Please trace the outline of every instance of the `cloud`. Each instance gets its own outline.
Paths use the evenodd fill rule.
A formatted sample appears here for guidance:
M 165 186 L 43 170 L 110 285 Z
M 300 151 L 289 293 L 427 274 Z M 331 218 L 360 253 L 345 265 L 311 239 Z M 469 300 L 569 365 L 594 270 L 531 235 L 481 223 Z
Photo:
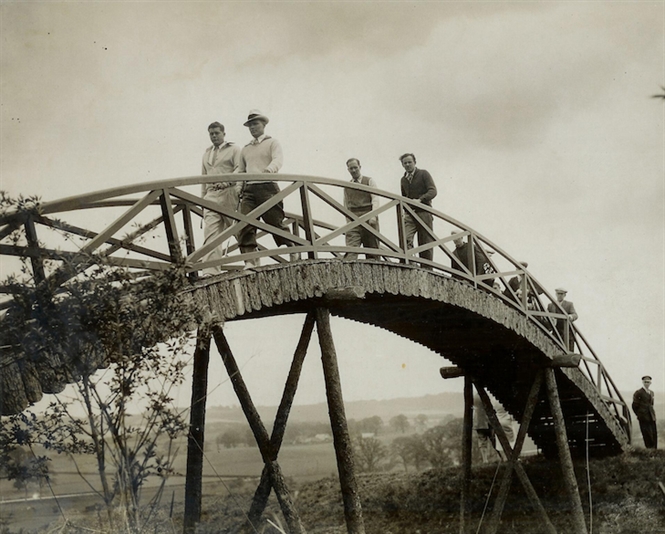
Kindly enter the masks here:
M 477 3 L 461 2 L 415 2 L 411 1 L 393 2 L 314 2 L 298 3 L 278 1 L 264 4 L 244 4 L 241 9 L 220 7 L 220 14 L 231 22 L 233 37 L 225 41 L 231 45 L 242 34 L 253 42 L 253 54 L 247 60 L 246 66 L 255 66 L 295 56 L 309 59 L 319 56 L 336 55 L 375 60 L 388 59 L 406 50 L 425 45 L 433 32 L 441 25 L 451 21 L 492 18 L 507 12 L 528 12 L 536 9 L 527 3 L 481 2 Z
M 386 107 L 400 107 L 406 116 L 437 124 L 444 143 L 448 146 L 486 147 L 498 150 L 520 150 L 537 145 L 546 137 L 553 122 L 573 116 L 603 97 L 637 58 L 643 55 L 645 47 L 652 47 L 654 66 L 660 59 L 658 21 L 649 22 L 646 10 L 629 11 L 633 18 L 624 23 L 644 26 L 642 37 L 628 49 L 623 39 L 616 40 L 616 35 L 623 36 L 622 26 L 614 19 L 598 21 L 596 11 L 575 12 L 581 20 L 571 27 L 567 22 L 571 9 L 562 9 L 552 13 L 547 25 L 542 24 L 542 15 L 521 12 L 506 14 L 478 25 L 470 25 L 460 20 L 446 20 L 433 29 L 427 43 L 406 49 L 389 64 L 375 68 L 377 95 Z

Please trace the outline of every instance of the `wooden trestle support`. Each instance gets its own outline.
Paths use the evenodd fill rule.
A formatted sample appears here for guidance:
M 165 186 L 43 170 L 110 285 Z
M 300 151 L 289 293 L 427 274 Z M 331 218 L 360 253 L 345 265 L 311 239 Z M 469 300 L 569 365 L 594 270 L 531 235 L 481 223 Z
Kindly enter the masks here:
M 289 372 L 271 436 L 269 436 L 248 391 L 221 325 L 199 330 L 196 350 L 194 356 L 194 371 L 186 479 L 184 533 L 189 534 L 194 532 L 201 515 L 202 477 L 207 373 L 211 335 L 214 340 L 222 359 L 236 394 L 258 445 L 264 464 L 262 475 L 247 516 L 251 527 L 258 528 L 271 491 L 275 493 L 290 534 L 302 534 L 306 532 L 292 499 L 277 461 L 291 407 L 296 391 L 303 363 L 315 324 L 321 348 L 325 385 L 344 507 L 348 534 L 365 534 L 361 505 L 356 485 L 353 452 L 345 413 L 336 354 L 330 324 L 330 310 L 318 307 L 307 315 Z
M 470 531 L 466 516 L 466 506 L 469 495 L 472 472 L 473 393 L 472 386 L 476 389 L 488 417 L 489 422 L 504 452 L 506 460 L 496 499 L 489 519 L 480 531 L 484 534 L 495 534 L 498 529 L 503 511 L 510 489 L 514 473 L 519 480 L 529 501 L 540 518 L 544 529 L 551 534 L 556 534 L 557 532 L 519 460 L 528 429 L 538 401 L 543 381 L 546 385 L 546 392 L 552 415 L 559 459 L 562 470 L 564 484 L 568 494 L 570 510 L 574 527 L 574 534 L 588 534 L 567 437 L 565 422 L 560 402 L 555 372 L 556 367 L 574 367 L 579 364 L 579 356 L 571 354 L 555 359 L 549 367 L 537 371 L 527 399 L 514 446 L 511 446 L 485 388 L 473 378 L 457 367 L 445 367 L 440 370 L 443 379 L 464 376 L 464 397 L 465 403 L 462 441 L 463 445 L 460 500 L 460 534 L 465 534 Z

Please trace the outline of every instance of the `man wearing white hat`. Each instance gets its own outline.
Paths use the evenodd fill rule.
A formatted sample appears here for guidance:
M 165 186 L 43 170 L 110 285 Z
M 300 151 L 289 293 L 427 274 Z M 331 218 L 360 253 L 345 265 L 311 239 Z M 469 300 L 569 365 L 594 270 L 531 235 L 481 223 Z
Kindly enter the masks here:
M 251 110 L 244 125 L 248 127 L 253 140 L 244 147 L 241 152 L 238 172 L 254 174 L 271 173 L 278 173 L 283 163 L 283 153 L 279 141 L 265 134 L 265 127 L 269 122 L 269 118 L 257 110 Z M 253 181 L 244 183 L 241 196 L 241 213 L 247 214 L 280 192 L 278 184 L 267 179 L 266 181 Z M 288 228 L 284 224 L 284 215 L 283 202 L 280 202 L 259 216 L 265 223 L 287 232 Z M 242 253 L 253 252 L 257 250 L 256 227 L 248 226 L 243 229 L 239 236 L 239 247 Z M 289 246 L 294 245 L 292 241 L 284 237 L 272 234 L 277 246 L 285 245 Z M 259 266 L 260 258 L 246 261 L 246 268 Z M 296 254 L 291 254 L 291 260 L 299 259 Z
M 568 315 L 568 319 L 572 322 L 578 319 L 578 315 L 572 302 L 565 300 L 567 290 L 561 287 L 555 289 L 556 297 L 559 305 L 564 311 Z M 565 341 L 565 334 L 567 321 L 564 319 L 556 319 L 556 329 L 559 333 L 562 339 Z M 568 348 L 571 353 L 574 349 L 574 342 L 572 330 L 568 330 L 569 335 Z M 553 313 L 560 313 L 559 307 L 553 303 L 549 303 L 547 309 L 548 312 Z

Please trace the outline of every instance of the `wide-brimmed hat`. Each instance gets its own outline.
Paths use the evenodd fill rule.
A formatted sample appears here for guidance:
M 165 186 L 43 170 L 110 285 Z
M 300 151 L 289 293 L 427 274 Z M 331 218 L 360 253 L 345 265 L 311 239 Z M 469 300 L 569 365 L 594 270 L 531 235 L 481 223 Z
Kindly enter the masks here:
M 261 113 L 259 110 L 256 109 L 250 110 L 247 121 L 242 125 L 247 126 L 249 126 L 249 123 L 255 120 L 259 120 L 264 122 L 266 124 L 270 123 L 269 122 L 269 118 Z

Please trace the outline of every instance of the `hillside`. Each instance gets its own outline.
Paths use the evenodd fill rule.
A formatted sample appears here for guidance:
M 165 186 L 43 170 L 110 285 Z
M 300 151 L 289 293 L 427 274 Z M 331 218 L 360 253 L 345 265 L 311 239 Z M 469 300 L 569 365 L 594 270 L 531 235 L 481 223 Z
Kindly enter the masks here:
M 589 524 L 589 501 L 592 505 L 593 532 L 597 534 L 665 534 L 665 496 L 657 483 L 665 481 L 665 450 L 649 451 L 641 449 L 617 457 L 591 461 L 589 465 L 591 496 L 589 496 L 585 462 L 576 462 L 575 467 L 587 524 Z M 367 534 L 457 534 L 459 530 L 459 467 L 443 470 L 430 470 L 415 474 L 396 473 L 361 475 L 358 480 Z M 297 494 L 296 504 L 309 534 L 342 534 L 346 532 L 338 480 L 327 478 L 301 487 Z M 573 532 L 559 465 L 540 457 L 524 460 L 523 465 L 551 520 L 558 532 Z M 251 488 L 232 497 L 208 497 L 203 504 L 207 513 L 198 533 L 238 533 L 243 520 L 239 498 L 247 507 L 251 494 Z M 543 530 L 519 483 L 514 479 L 500 529 L 501 534 L 537 534 Z M 491 485 L 497 468 L 493 465 L 474 467 L 468 520 L 469 532 L 475 532 L 484 509 L 487 494 L 496 495 L 497 485 Z M 277 525 L 281 517 L 274 501 L 268 518 Z M 279 531 L 268 526 L 265 533 Z

